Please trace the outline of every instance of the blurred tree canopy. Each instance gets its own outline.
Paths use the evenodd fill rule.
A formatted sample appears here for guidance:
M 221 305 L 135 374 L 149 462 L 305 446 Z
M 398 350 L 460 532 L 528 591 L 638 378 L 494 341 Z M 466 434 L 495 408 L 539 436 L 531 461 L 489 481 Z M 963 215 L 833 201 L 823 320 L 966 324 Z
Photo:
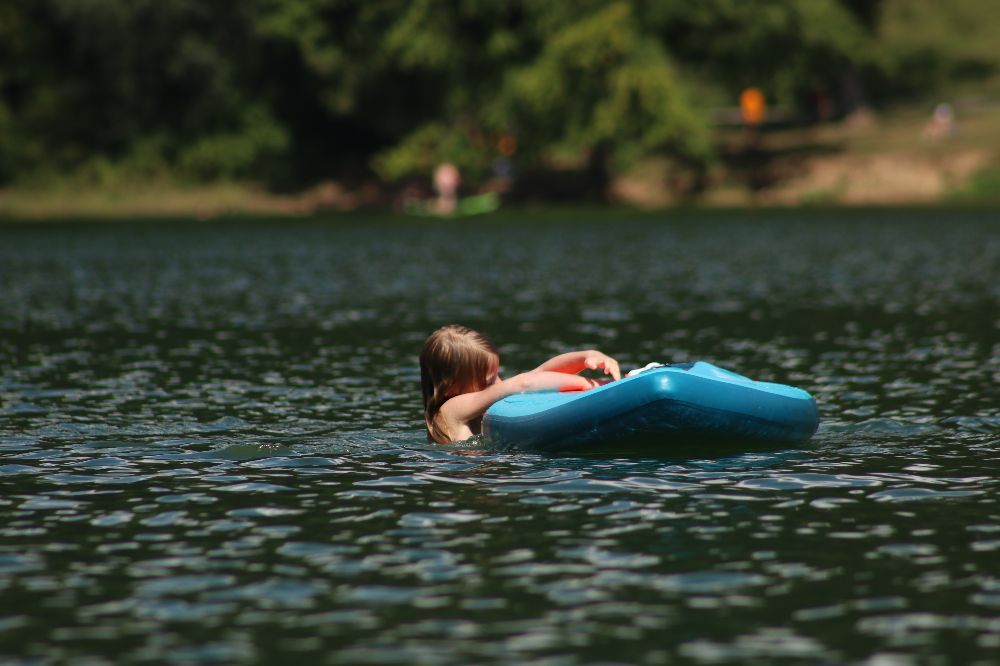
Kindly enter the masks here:
M 0 183 L 70 173 L 98 183 L 122 173 L 131 178 L 188 180 L 253 179 L 291 187 L 327 177 L 378 177 L 389 182 L 427 173 L 441 160 L 454 161 L 473 182 L 488 176 L 497 157 L 512 158 L 521 168 L 575 162 L 607 173 L 659 152 L 696 166 L 714 159 L 707 107 L 719 98 L 733 104 L 743 86 L 758 86 L 778 105 L 805 112 L 820 93 L 844 114 L 861 105 L 932 94 L 957 76 L 992 77 L 998 68 L 991 30 L 976 27 L 976 13 L 989 11 L 988 0 L 674 0 L 376 0 L 246 0 L 234 4 L 192 0 L 5 0 L 0 6 Z

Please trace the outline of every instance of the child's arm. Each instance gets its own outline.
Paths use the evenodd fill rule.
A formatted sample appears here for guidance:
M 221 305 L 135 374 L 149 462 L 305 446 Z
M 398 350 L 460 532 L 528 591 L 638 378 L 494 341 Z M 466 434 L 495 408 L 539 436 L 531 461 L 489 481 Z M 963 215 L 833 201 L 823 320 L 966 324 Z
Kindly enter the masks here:
M 463 394 L 451 398 L 442 405 L 439 413 L 446 423 L 450 432 L 454 432 L 453 426 L 466 425 L 480 418 L 492 404 L 509 395 L 527 391 L 555 390 L 564 391 L 581 391 L 599 386 L 602 382 L 574 375 L 549 371 L 532 371 L 505 380 L 499 381 L 481 391 Z
M 621 378 L 620 370 L 616 360 L 596 350 L 584 350 L 565 353 L 550 359 L 535 369 L 535 372 L 547 371 L 571 374 L 576 374 L 585 369 L 603 369 L 605 374 L 610 375 L 615 381 Z

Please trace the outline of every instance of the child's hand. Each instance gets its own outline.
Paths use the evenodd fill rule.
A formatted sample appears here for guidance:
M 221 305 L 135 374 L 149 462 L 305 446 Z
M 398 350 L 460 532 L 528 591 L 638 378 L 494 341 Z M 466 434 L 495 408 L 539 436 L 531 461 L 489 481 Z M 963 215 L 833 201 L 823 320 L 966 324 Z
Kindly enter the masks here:
M 534 370 L 536 372 L 541 371 L 558 372 L 577 375 L 581 371 L 588 369 L 594 370 L 601 369 L 614 380 L 619 380 L 621 376 L 618 363 L 612 358 L 596 350 L 583 350 L 564 353 L 550 359 Z
M 621 377 L 619 366 L 616 360 L 598 351 L 594 350 L 587 353 L 584 359 L 584 364 L 586 368 L 592 370 L 603 369 L 604 373 L 611 376 L 615 380 L 619 380 Z

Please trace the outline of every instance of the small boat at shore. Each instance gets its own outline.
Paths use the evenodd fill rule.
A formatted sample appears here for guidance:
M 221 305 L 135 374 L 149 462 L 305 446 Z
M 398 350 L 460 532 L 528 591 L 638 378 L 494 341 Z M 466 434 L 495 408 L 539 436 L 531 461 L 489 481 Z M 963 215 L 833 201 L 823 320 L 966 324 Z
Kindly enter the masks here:
M 479 215 L 494 212 L 500 208 L 501 203 L 500 196 L 494 192 L 485 193 L 461 198 L 456 201 L 454 209 L 448 212 L 442 212 L 436 207 L 435 200 L 420 200 L 409 202 L 404 205 L 404 211 L 411 215 L 424 217 L 457 218 Z

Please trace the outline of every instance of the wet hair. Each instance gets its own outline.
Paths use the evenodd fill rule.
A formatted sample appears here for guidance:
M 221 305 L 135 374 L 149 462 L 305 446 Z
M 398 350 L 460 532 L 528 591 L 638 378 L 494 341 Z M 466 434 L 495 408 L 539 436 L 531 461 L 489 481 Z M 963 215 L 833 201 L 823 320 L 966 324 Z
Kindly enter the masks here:
M 429 442 L 448 443 L 450 438 L 435 424 L 435 418 L 442 405 L 450 398 L 463 393 L 479 390 L 488 375 L 497 369 L 499 362 L 498 350 L 489 338 L 478 332 L 460 325 L 447 325 L 432 333 L 425 342 L 420 355 L 420 364 L 425 423 Z

